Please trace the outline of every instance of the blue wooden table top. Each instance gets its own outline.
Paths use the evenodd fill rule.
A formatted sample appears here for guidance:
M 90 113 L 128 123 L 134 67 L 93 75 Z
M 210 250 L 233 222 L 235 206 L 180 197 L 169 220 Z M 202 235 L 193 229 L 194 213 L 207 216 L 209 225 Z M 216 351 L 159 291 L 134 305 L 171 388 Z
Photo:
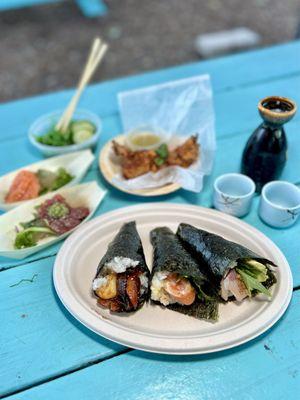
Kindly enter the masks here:
M 257 216 L 258 197 L 255 199 L 252 211 L 244 220 L 262 231 L 276 243 L 288 259 L 293 273 L 294 287 L 292 302 L 283 318 L 270 330 L 255 340 L 234 349 L 208 355 L 179 357 L 149 354 L 126 348 L 102 338 L 83 327 L 66 311 L 56 296 L 52 282 L 52 270 L 54 261 L 61 244 L 54 245 L 24 260 L 0 259 L 0 361 L 0 396 L 16 399 L 99 399 L 103 400 L 130 399 L 181 399 L 293 399 L 300 395 L 300 289 L 299 249 L 300 223 L 287 230 L 277 230 L 263 224 Z M 201 194 L 188 193 L 182 190 L 160 198 L 144 199 L 124 194 L 110 187 L 103 179 L 95 162 L 84 180 L 96 180 L 109 191 L 96 216 L 111 210 L 140 202 L 159 201 L 196 204 L 211 207 L 212 181 L 221 173 L 239 171 L 241 152 L 249 135 L 260 121 L 257 111 L 258 99 L 275 94 L 290 97 L 300 104 L 300 41 L 209 61 L 194 63 L 93 85 L 86 90 L 80 106 L 97 113 L 103 120 L 103 133 L 97 149 L 97 154 L 106 141 L 121 132 L 116 96 L 118 92 L 208 72 L 211 76 L 216 114 L 217 152 L 213 173 L 205 182 L 205 188 Z M 42 158 L 28 142 L 27 133 L 30 123 L 41 114 L 64 107 L 72 94 L 71 89 L 0 105 L 0 175 Z M 286 128 L 289 145 L 288 162 L 281 178 L 300 184 L 300 112 Z

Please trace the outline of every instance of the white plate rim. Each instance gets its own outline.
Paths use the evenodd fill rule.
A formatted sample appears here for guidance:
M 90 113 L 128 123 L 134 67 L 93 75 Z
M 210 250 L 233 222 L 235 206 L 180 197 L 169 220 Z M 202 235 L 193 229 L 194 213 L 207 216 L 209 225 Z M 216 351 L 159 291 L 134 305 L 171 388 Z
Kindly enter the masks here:
M 76 319 L 93 332 L 122 345 L 141 350 L 155 353 L 181 355 L 202 354 L 210 353 L 235 347 L 247 342 L 257 337 L 272 327 L 282 316 L 286 310 L 291 300 L 293 289 L 293 283 L 291 271 L 288 263 L 281 251 L 270 239 L 257 229 L 243 221 L 231 216 L 215 210 L 193 205 L 170 203 L 146 203 L 148 204 L 135 205 L 117 209 L 104 214 L 96 218 L 85 224 L 70 236 L 65 242 L 61 248 L 56 258 L 53 270 L 53 278 L 54 286 L 58 296 L 66 308 Z M 285 273 L 285 290 L 276 313 L 274 312 L 264 324 L 263 326 L 258 326 L 242 336 L 230 333 L 232 338 L 217 345 L 210 345 L 197 344 L 199 341 L 199 337 L 194 338 L 190 337 L 188 341 L 184 338 L 172 337 L 162 338 L 157 335 L 136 333 L 114 323 L 109 322 L 104 318 L 99 315 L 96 317 L 74 298 L 63 278 L 63 264 L 65 255 L 67 255 L 74 241 L 94 227 L 100 222 L 102 225 L 113 218 L 125 216 L 128 220 L 127 215 L 131 213 L 133 218 L 134 214 L 140 212 L 157 211 L 163 207 L 167 211 L 181 211 L 205 213 L 205 217 L 212 217 L 251 232 L 266 243 L 280 260 L 280 265 Z M 173 339 L 181 343 L 174 346 Z M 269 304 L 275 306 L 273 299 Z M 126 331 L 126 337 L 124 337 L 124 331 Z M 160 344 L 156 344 L 159 338 Z M 196 343 L 189 343 L 194 340 Z

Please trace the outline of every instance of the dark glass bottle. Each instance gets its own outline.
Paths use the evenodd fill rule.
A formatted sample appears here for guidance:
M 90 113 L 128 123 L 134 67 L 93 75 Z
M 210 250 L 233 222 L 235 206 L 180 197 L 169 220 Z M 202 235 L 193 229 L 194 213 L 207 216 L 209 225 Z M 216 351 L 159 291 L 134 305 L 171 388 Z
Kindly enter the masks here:
M 264 121 L 253 133 L 248 140 L 243 153 L 241 168 L 242 172 L 252 178 L 256 184 L 256 191 L 260 192 L 264 184 L 268 182 L 279 178 L 285 165 L 287 157 L 287 141 L 283 124 L 289 121 L 294 115 L 296 111 L 296 104 L 289 99 L 276 96 L 271 96 L 260 101 L 258 107 L 260 114 Z

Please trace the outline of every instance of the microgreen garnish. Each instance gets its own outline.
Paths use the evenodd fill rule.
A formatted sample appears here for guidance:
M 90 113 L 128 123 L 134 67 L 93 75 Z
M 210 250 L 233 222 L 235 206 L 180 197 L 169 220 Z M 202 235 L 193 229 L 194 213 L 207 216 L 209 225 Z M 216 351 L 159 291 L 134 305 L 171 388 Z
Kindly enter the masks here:
M 163 143 L 159 147 L 156 151 L 156 153 L 158 157 L 155 158 L 154 161 L 157 166 L 159 166 L 163 165 L 166 161 L 168 157 L 168 153 L 169 154 L 167 145 Z

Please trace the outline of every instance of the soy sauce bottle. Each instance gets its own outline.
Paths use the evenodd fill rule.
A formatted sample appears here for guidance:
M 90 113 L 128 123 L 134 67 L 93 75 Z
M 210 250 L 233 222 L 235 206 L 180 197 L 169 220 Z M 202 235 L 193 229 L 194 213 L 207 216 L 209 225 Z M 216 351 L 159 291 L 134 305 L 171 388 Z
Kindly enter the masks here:
M 242 173 L 247 175 L 253 179 L 256 184 L 256 191 L 260 192 L 264 184 L 268 182 L 279 178 L 285 165 L 287 157 L 287 141 L 285 132 L 283 125 L 287 122 L 292 119 L 297 109 L 296 104 L 291 100 L 283 97 L 275 96 L 271 96 L 260 101 L 258 105 L 258 109 L 263 121 L 253 133 L 248 140 L 243 153 L 241 167 Z

